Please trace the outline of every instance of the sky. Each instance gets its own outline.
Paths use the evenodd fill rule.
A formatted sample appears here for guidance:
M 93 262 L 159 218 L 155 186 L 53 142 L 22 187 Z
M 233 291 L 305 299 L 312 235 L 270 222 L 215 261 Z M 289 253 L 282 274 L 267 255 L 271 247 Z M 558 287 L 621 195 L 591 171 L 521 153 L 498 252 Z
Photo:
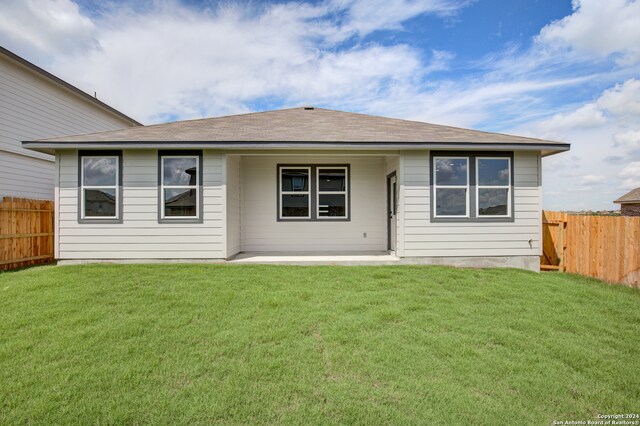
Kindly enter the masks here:
M 307 105 L 555 140 L 572 143 L 571 151 L 543 159 L 543 186 L 544 208 L 554 210 L 594 210 L 618 208 L 612 201 L 640 184 L 640 0 L 321 0 L 317 1 L 75 0 L 1 0 L 0 5 L 0 45 L 60 77 L 145 124 Z

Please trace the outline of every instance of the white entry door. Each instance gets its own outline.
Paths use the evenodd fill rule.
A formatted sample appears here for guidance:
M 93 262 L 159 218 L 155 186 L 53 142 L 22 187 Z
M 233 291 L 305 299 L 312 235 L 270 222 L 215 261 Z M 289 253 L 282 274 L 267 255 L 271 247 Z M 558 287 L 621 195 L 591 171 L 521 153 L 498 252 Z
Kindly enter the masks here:
M 395 172 L 387 176 L 387 207 L 388 249 L 394 252 L 396 251 L 397 231 L 397 178 Z

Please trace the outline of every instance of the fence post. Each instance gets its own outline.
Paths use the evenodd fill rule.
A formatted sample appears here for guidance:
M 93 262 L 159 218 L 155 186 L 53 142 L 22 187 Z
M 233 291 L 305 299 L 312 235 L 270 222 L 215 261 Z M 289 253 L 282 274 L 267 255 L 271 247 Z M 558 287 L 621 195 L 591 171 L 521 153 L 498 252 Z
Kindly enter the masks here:
M 561 221 L 558 227 L 558 231 L 559 235 L 558 239 L 559 253 L 559 271 L 563 272 L 564 270 L 565 255 L 564 244 L 564 236 L 565 222 Z

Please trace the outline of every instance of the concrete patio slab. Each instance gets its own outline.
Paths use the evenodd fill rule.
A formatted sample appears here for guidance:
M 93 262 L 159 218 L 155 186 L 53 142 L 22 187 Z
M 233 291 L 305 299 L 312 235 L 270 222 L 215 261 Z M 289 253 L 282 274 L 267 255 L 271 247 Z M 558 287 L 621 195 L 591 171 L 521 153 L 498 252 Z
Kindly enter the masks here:
M 394 255 L 386 252 L 370 252 L 356 253 L 352 252 L 344 253 L 326 253 L 318 252 L 308 253 L 276 252 L 242 252 L 226 262 L 232 264 L 278 264 L 301 265 L 343 265 L 347 266 L 356 265 L 391 265 L 400 263 L 400 259 Z

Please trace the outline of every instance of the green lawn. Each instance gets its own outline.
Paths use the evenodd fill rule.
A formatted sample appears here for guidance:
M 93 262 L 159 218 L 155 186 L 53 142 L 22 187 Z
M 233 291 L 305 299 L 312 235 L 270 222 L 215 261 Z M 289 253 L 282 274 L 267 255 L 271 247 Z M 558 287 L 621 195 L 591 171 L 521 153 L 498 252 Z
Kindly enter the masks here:
M 32 423 L 61 424 L 273 424 L 414 424 L 419 423 L 548 424 L 555 420 L 594 420 L 597 414 L 640 412 L 640 290 L 607 286 L 591 279 L 554 273 L 538 274 L 515 270 L 467 270 L 438 267 L 306 267 L 218 265 L 87 265 L 35 268 L 0 274 L 0 424 Z

